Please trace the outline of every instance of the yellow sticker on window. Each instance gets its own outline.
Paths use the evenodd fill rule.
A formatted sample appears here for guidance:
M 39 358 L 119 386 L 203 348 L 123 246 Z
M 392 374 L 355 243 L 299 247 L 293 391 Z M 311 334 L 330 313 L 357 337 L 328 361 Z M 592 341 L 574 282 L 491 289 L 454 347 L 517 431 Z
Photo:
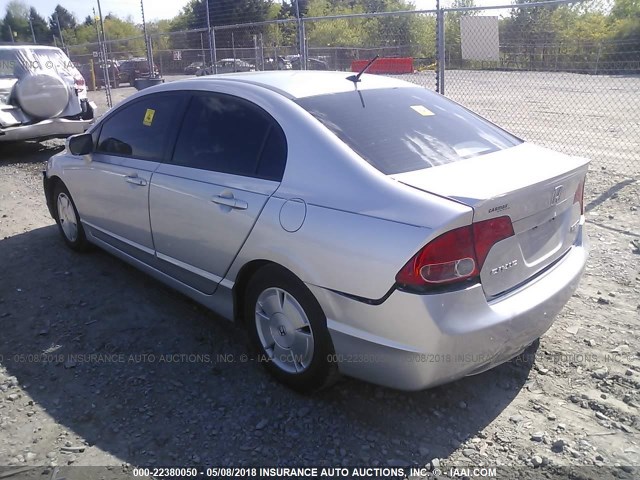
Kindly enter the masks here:
M 154 118 L 155 112 L 155 110 L 151 109 L 147 109 L 143 120 L 143 125 L 147 126 L 151 126 Z
M 434 113 L 422 105 L 415 105 L 410 107 L 418 113 L 423 116 L 431 116 L 435 115 Z

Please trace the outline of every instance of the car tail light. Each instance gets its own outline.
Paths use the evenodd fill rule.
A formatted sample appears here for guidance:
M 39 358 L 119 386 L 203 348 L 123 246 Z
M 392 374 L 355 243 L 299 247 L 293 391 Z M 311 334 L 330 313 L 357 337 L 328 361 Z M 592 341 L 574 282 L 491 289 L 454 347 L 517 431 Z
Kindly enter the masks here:
M 503 216 L 475 223 L 473 225 L 475 248 L 480 271 L 490 250 L 494 244 L 504 239 L 514 235 L 513 225 L 509 216 Z
M 424 287 L 455 283 L 469 279 L 478 275 L 489 251 L 494 244 L 515 234 L 509 216 L 504 216 L 479 222 L 452 230 L 441 235 L 430 242 L 409 260 L 396 276 L 396 283 L 406 286 Z
M 576 203 L 580 203 L 580 207 L 581 215 L 585 214 L 584 213 L 584 189 L 585 185 L 586 177 L 582 179 L 582 180 L 578 185 L 574 198 L 574 204 Z

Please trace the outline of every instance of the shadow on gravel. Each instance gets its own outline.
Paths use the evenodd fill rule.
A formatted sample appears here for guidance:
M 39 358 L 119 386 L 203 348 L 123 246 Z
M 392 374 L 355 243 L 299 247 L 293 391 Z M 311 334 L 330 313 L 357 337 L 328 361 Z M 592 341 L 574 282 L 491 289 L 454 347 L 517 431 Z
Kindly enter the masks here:
M 628 178 L 624 180 L 613 185 L 593 199 L 585 206 L 585 212 L 589 212 L 611 198 L 615 194 L 616 194 L 627 186 L 637 182 L 637 179 L 633 178 Z
M 41 163 L 45 162 L 52 156 L 64 150 L 64 140 L 53 140 L 41 142 L 0 142 L 0 165 L 8 165 L 34 163 Z
M 3 274 L 0 279 L 0 358 L 3 366 L 23 385 L 30 397 L 60 424 L 57 431 L 49 432 L 50 444 L 41 448 L 58 453 L 62 444 L 52 443 L 63 429 L 83 437 L 89 444 L 134 465 L 293 465 L 316 464 L 369 465 L 424 464 L 434 457 L 446 457 L 464 441 L 474 436 L 503 411 L 525 385 L 533 355 L 522 356 L 522 362 L 511 362 L 486 373 L 431 390 L 415 393 L 396 392 L 348 379 L 313 397 L 298 396 L 270 379 L 256 363 L 241 358 L 247 351 L 244 333 L 232 324 L 220 319 L 138 271 L 98 250 L 81 256 L 66 249 L 53 225 L 0 241 Z M 28 398 L 20 398 L 3 415 L 20 423 L 44 426 L 52 424 L 32 413 Z M 76 460 L 83 464 L 82 455 L 92 455 L 91 447 Z M 66 464 L 65 456 L 59 454 L 58 463 Z M 30 436 L 14 441 L 31 443 Z M 510 442 L 507 437 L 493 441 Z

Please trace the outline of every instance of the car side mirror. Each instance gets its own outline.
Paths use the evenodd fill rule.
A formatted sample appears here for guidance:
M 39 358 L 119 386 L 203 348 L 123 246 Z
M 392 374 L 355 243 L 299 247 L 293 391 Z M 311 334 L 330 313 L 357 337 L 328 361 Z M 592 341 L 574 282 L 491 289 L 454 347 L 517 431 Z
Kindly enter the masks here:
M 92 135 L 87 133 L 71 136 L 68 140 L 68 150 L 74 155 L 86 155 L 92 153 L 94 148 Z

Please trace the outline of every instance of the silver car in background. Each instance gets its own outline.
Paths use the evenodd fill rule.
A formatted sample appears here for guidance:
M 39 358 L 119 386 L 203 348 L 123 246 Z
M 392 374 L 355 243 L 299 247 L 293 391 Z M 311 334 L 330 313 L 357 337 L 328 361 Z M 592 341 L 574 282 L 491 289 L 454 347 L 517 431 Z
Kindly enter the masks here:
M 229 319 L 240 321 L 246 328 L 260 360 L 277 379 L 297 390 L 313 390 L 329 384 L 338 372 L 396 389 L 417 390 L 483 371 L 511 359 L 544 334 L 576 288 L 588 258 L 583 213 L 583 190 L 588 162 L 527 143 L 438 94 L 404 81 L 366 74 L 359 78 L 338 72 L 285 71 L 226 75 L 178 81 L 140 91 L 107 113 L 87 133 L 68 139 L 67 151 L 50 158 L 44 178 L 47 203 L 65 242 L 73 249 L 85 250 L 90 242 L 136 266 Z
M 198 69 L 195 73 L 196 76 L 202 76 L 216 74 L 221 74 L 241 72 L 251 72 L 255 71 L 255 65 L 240 59 L 227 58 L 219 60 L 215 63 L 215 67 L 212 65 Z

